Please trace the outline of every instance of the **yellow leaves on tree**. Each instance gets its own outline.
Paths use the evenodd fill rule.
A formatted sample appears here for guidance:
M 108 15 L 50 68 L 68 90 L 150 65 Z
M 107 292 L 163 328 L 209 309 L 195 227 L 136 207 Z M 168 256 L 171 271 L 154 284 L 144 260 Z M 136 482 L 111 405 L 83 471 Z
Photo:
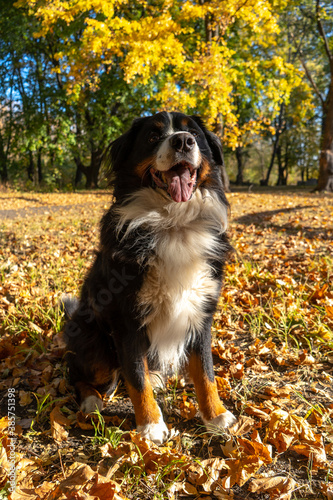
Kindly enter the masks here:
M 41 22 L 41 28 L 35 36 L 45 36 L 56 31 L 75 29 L 80 25 L 80 36 L 68 36 L 60 51 L 54 56 L 59 62 L 56 72 L 62 71 L 68 75 L 67 90 L 71 99 L 79 99 L 82 89 L 97 88 L 101 73 L 121 68 L 123 80 L 134 85 L 147 85 L 147 99 L 154 98 L 154 106 L 160 109 L 176 109 L 186 112 L 198 112 L 206 118 L 208 125 L 220 130 L 224 127 L 224 140 L 233 147 L 237 146 L 242 135 L 256 132 L 268 125 L 259 111 L 257 117 L 251 120 L 251 125 L 240 123 L 235 100 L 241 95 L 249 97 L 249 92 L 255 90 L 257 102 L 262 102 L 268 97 L 273 108 L 283 99 L 287 99 L 297 80 L 296 70 L 279 56 L 267 58 L 264 63 L 258 49 L 276 45 L 275 35 L 279 32 L 276 12 L 285 4 L 285 0 L 278 0 L 273 4 L 268 0 L 251 0 L 244 2 L 237 0 L 203 2 L 184 0 L 165 0 L 157 4 L 147 1 L 136 2 L 135 6 L 128 0 L 47 0 L 41 3 L 36 0 L 18 0 L 17 6 L 28 6 Z

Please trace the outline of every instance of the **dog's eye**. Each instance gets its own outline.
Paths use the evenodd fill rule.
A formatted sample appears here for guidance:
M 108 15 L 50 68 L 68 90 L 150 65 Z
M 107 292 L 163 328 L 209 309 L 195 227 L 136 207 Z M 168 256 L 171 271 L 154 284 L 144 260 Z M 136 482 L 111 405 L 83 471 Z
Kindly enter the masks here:
M 199 135 L 199 133 L 195 130 L 191 130 L 188 132 L 192 133 L 190 134 L 194 136 L 194 137 L 198 137 Z
M 149 136 L 148 141 L 151 143 L 157 142 L 159 139 L 159 135 L 157 133 L 153 133 Z

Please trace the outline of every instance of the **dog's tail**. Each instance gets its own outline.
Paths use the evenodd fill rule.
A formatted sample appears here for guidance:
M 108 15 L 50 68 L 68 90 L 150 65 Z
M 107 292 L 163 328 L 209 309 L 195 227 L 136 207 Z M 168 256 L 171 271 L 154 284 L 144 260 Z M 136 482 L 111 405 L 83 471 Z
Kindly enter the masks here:
M 78 308 L 79 306 L 79 300 L 75 297 L 70 296 L 65 294 L 63 294 L 60 298 L 59 304 L 62 311 L 64 311 L 66 319 L 71 319 Z

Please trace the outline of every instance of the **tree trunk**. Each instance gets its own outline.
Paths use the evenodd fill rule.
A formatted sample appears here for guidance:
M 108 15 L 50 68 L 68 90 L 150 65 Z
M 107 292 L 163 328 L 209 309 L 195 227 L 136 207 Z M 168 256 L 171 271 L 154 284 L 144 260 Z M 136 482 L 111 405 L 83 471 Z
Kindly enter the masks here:
M 0 176 L 1 182 L 5 184 L 8 180 L 8 172 L 6 159 L 0 158 Z
M 82 173 L 86 178 L 86 182 L 85 186 L 87 189 L 94 188 L 98 188 L 98 179 L 101 162 L 102 154 L 102 150 L 97 148 L 98 149 L 93 149 L 91 153 L 90 164 L 89 166 L 85 166 L 79 157 L 75 157 L 74 159 L 77 166 L 77 169 L 75 181 L 79 178 L 78 171 L 82 172 Z
M 277 186 L 283 185 L 287 185 L 287 158 L 285 158 L 285 162 L 283 165 L 282 152 L 282 148 L 281 144 L 280 144 L 277 149 L 276 156 L 277 154 L 278 166 L 278 175 Z M 286 154 L 287 156 L 287 151 Z
M 86 180 L 85 187 L 86 189 L 90 189 L 94 187 L 93 184 L 93 180 L 92 169 L 89 167 L 87 167 L 85 177 L 86 175 Z
M 223 143 L 222 139 L 221 139 L 222 149 L 222 157 L 221 155 L 222 162 L 220 166 L 222 182 L 225 192 L 230 192 L 230 182 L 226 169 L 224 160 L 223 149 Z M 214 128 L 214 132 L 218 137 L 223 139 L 223 118 L 222 113 L 218 113 Z
M 6 183 L 8 180 L 7 157 L 7 153 L 6 155 L 3 145 L 2 137 L 0 135 L 0 176 L 1 182 Z
M 333 73 L 332 75 L 329 90 L 323 106 L 322 128 L 321 135 L 321 147 L 319 165 L 319 176 L 317 190 L 324 190 L 333 192 Z
M 81 170 L 80 170 L 78 166 L 77 167 L 75 177 L 74 183 L 74 187 L 77 187 L 80 182 L 81 182 L 83 174 Z
M 311 75 L 311 74 L 305 62 L 301 59 L 306 75 L 320 100 L 322 105 L 322 123 L 320 147 L 319 170 L 318 184 L 316 190 L 322 191 L 325 190 L 333 192 L 333 54 L 322 18 L 322 14 L 320 0 L 316 0 L 316 20 L 318 33 L 323 43 L 323 46 L 328 59 L 330 75 L 330 81 L 328 90 L 325 100 Z
M 74 156 L 74 160 L 77 168 L 76 173 L 74 184 L 75 184 L 75 187 L 80 180 L 81 180 L 82 176 L 83 175 L 87 176 L 87 169 L 79 156 Z M 79 173 L 80 171 L 80 175 Z
M 42 163 L 42 159 L 41 155 L 42 151 L 42 148 L 40 148 L 38 149 L 37 160 L 37 174 L 38 184 L 40 184 L 43 180 Z
M 269 182 L 270 175 L 273 167 L 275 158 L 278 148 L 279 144 L 280 136 L 283 131 L 283 121 L 284 107 L 284 103 L 281 103 L 280 110 L 278 118 L 278 122 L 277 124 L 275 137 L 272 154 L 270 164 L 267 173 L 266 178 L 259 183 L 262 185 L 267 186 Z
M 27 170 L 28 175 L 28 179 L 32 182 L 34 181 L 34 165 L 33 154 L 31 150 L 29 150 L 29 162 Z
M 98 177 L 100 166 L 101 166 L 102 152 L 101 150 L 97 148 L 98 149 L 93 149 L 91 153 L 89 171 L 89 186 L 88 183 L 88 177 L 87 175 L 87 180 L 86 187 L 97 188 L 98 184 Z
M 243 163 L 244 157 L 244 152 L 242 147 L 238 146 L 235 151 L 236 155 L 237 163 L 237 170 L 236 185 L 243 185 L 244 181 L 243 177 L 244 161 Z

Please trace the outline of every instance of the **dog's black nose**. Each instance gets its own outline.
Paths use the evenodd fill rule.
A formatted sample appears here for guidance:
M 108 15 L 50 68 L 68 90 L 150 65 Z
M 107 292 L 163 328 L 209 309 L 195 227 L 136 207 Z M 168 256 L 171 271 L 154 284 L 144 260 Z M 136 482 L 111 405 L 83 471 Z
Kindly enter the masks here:
M 182 133 L 178 133 L 171 137 L 170 142 L 171 145 L 174 150 L 178 152 L 188 152 L 193 149 L 194 145 L 195 145 L 195 141 L 194 137 L 190 134 L 186 132 Z

